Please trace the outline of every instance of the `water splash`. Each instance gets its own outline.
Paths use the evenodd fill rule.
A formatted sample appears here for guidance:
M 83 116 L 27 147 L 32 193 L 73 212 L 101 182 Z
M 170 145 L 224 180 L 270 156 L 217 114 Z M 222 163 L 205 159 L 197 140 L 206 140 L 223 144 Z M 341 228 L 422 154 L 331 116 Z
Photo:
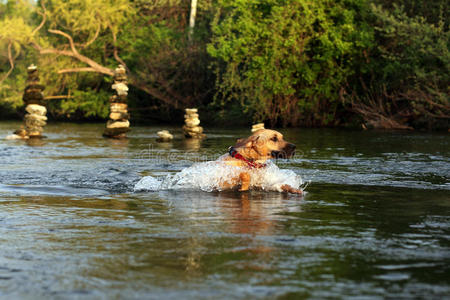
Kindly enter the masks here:
M 135 192 L 145 190 L 149 191 L 168 190 L 200 190 L 209 192 L 223 190 L 223 184 L 233 178 L 239 177 L 239 174 L 243 171 L 242 167 L 228 165 L 220 159 L 216 161 L 197 163 L 189 167 L 184 169 L 180 172 L 172 175 L 168 175 L 164 178 L 158 178 L 150 176 L 143 177 L 134 187 Z M 281 186 L 287 184 L 295 188 L 301 188 L 303 184 L 301 177 L 292 170 L 280 169 L 270 160 L 265 168 L 256 169 L 249 169 L 245 170 L 250 174 L 251 179 L 250 186 L 251 189 L 258 189 L 270 191 L 277 191 L 281 192 Z

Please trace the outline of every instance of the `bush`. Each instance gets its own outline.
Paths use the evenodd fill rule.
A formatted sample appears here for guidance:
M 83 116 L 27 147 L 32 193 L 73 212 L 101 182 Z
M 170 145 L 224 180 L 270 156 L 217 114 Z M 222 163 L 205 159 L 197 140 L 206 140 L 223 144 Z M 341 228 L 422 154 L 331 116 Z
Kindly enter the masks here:
M 364 117 L 365 121 L 374 127 L 389 128 L 435 127 L 448 126 L 448 119 L 450 115 L 449 99 L 450 65 L 449 47 L 450 43 L 450 34 L 443 21 L 436 24 L 428 23 L 424 17 L 419 16 L 409 17 L 401 7 L 393 5 L 394 9 L 389 11 L 378 5 L 371 5 L 372 18 L 370 22 L 374 25 L 377 44 L 371 51 L 368 65 L 362 71 L 362 85 L 353 91 L 353 109 Z
M 365 9 L 365 0 L 337 1 L 316 1 L 296 0 L 282 1 L 268 0 L 246 1 L 232 1 L 220 0 L 220 7 L 212 24 L 213 38 L 207 49 L 211 55 L 219 61 L 215 64 L 217 78 L 217 92 L 214 104 L 222 107 L 231 102 L 240 102 L 244 112 L 254 117 L 254 121 L 270 121 L 271 125 L 300 125 L 315 126 L 332 125 L 335 120 L 339 106 L 339 91 L 348 77 L 353 74 L 355 60 L 370 43 L 372 39 L 371 31 L 357 21 L 357 13 Z

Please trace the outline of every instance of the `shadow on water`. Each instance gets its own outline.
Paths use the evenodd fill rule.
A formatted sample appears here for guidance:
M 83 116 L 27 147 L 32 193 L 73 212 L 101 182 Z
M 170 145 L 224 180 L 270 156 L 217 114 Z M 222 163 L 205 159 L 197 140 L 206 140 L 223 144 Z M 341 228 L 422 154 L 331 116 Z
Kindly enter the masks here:
M 276 162 L 282 168 L 291 169 L 312 182 L 305 197 L 270 192 L 252 191 L 247 193 L 231 192 L 173 191 L 134 192 L 134 185 L 144 176 L 163 177 L 177 172 L 203 158 L 212 159 L 222 154 L 238 138 L 248 134 L 247 130 L 211 130 L 207 138 L 199 143 L 186 142 L 178 129 L 169 129 L 176 134 L 173 143 L 159 144 L 155 143 L 157 127 L 136 127 L 127 140 L 107 140 L 100 137 L 103 125 L 50 124 L 46 130 L 47 137 L 39 147 L 27 145 L 25 141 L 0 141 L 0 297 L 17 298 L 55 297 L 66 298 L 302 298 L 445 298 L 450 292 L 450 224 L 448 135 L 380 132 L 352 132 L 328 130 L 284 130 L 286 139 L 295 142 L 301 154 L 292 160 Z M 11 123 L 0 123 L 0 136 L 10 132 Z

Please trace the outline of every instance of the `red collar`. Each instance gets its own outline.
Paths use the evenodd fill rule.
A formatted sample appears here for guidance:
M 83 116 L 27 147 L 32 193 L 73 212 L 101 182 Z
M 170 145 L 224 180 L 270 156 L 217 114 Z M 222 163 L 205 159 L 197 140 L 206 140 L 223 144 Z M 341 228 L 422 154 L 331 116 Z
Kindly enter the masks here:
M 244 161 L 247 165 L 248 167 L 253 168 L 262 168 L 266 167 L 266 164 L 263 164 L 251 161 L 242 156 L 241 154 L 237 152 L 233 146 L 229 147 L 229 155 L 234 158 Z

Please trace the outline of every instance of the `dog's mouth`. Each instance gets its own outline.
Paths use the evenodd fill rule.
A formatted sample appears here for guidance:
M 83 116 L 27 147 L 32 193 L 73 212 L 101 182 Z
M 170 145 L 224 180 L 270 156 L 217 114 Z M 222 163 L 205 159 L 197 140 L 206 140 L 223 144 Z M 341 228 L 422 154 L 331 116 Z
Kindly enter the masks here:
M 271 151 L 271 157 L 277 159 L 285 159 L 292 158 L 295 154 L 295 150 L 296 146 L 293 144 L 287 144 L 283 149 L 279 150 L 275 150 Z

